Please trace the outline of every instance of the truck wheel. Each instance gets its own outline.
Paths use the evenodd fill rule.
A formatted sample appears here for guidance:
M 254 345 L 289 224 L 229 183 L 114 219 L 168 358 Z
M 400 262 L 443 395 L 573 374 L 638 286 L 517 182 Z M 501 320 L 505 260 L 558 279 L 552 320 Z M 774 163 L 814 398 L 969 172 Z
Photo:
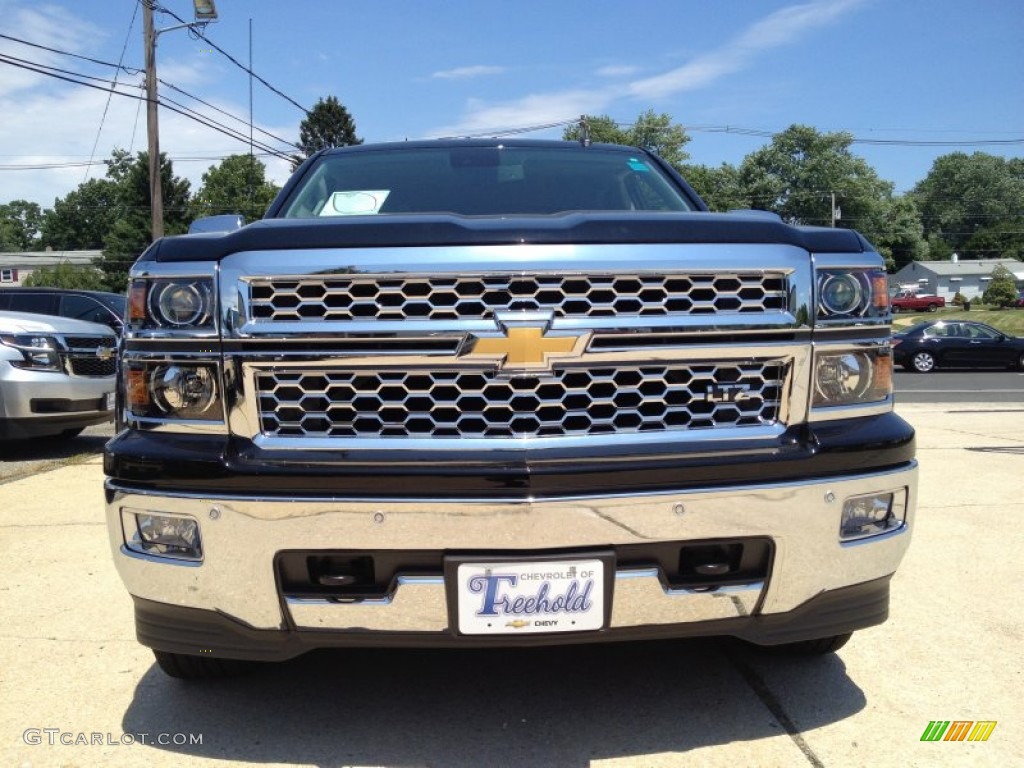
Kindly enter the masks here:
M 153 652 L 157 662 L 163 672 L 173 678 L 190 680 L 201 679 L 217 679 L 235 677 L 246 673 L 256 666 L 254 662 L 179 654 L 155 650 Z
M 844 646 L 851 639 L 852 633 L 845 634 L 767 647 L 769 651 L 780 654 L 798 656 L 815 656 L 835 652 Z
M 1024 353 L 1021 354 L 1017 362 L 1017 369 L 1024 372 Z
M 892 306 L 891 309 L 892 314 L 899 314 L 901 310 L 902 309 L 898 306 Z
M 930 303 L 928 306 L 928 311 L 933 313 L 937 311 L 938 307 L 938 305 L 934 303 Z
M 936 361 L 931 352 L 921 351 L 914 354 L 912 358 L 912 365 L 914 370 L 919 373 L 925 373 L 933 371 L 936 365 Z

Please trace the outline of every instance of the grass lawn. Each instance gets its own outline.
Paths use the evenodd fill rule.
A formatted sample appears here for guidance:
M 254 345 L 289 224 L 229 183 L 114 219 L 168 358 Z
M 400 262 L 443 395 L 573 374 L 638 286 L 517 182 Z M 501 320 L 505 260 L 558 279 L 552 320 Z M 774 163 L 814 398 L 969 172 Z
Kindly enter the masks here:
M 1024 336 L 1024 309 L 991 309 L 973 304 L 970 312 L 954 307 L 939 310 L 935 313 L 923 312 L 903 313 L 893 316 L 893 330 L 900 330 L 911 326 L 920 322 L 934 320 L 964 320 L 981 322 L 1010 335 L 1019 336 Z

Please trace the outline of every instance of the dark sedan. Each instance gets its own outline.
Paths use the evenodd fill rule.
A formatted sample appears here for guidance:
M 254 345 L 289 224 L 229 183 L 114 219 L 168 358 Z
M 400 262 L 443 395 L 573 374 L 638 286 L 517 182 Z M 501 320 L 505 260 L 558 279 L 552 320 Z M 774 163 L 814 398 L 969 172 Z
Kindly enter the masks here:
M 892 342 L 895 363 L 909 370 L 924 373 L 939 367 L 983 368 L 987 367 L 1016 368 L 1024 371 L 1024 338 L 1011 337 L 983 323 L 962 321 L 939 321 L 923 322 L 894 335 Z

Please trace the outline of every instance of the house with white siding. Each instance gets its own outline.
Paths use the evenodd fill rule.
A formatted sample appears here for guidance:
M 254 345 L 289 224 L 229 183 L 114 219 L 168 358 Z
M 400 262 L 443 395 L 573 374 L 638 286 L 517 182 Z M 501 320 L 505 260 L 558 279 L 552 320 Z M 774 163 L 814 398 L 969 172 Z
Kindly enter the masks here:
M 998 265 L 1005 266 L 1014 275 L 1019 289 L 1024 287 L 1024 262 L 1012 259 L 961 260 L 955 258 L 950 261 L 915 261 L 905 266 L 889 278 L 890 292 L 910 290 L 918 293 L 941 296 L 950 302 L 958 291 L 965 299 L 974 300 L 982 295 L 992 277 L 992 271 Z
M 0 285 L 7 287 L 23 285 L 26 278 L 36 270 L 45 267 L 52 268 L 66 262 L 81 267 L 94 265 L 96 259 L 100 257 L 102 252 L 98 250 L 83 250 L 79 251 L 0 252 Z

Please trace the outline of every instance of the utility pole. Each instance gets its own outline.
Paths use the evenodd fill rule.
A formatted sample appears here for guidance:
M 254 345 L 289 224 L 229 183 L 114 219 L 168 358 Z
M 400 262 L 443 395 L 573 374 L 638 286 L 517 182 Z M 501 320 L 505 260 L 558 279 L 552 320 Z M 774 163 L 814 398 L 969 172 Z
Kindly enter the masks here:
M 158 112 L 156 70 L 156 54 L 157 34 L 154 28 L 152 3 L 147 0 L 143 0 L 145 55 L 145 76 L 147 107 L 147 122 L 149 169 L 149 180 L 152 222 L 151 227 L 153 242 L 164 236 L 162 187 L 160 169 Z
M 164 224 L 159 136 L 156 66 L 156 50 L 158 37 L 161 33 L 183 28 L 203 30 L 208 23 L 218 20 L 218 16 L 214 0 L 193 0 L 195 21 L 183 23 L 162 29 L 155 29 L 153 15 L 156 0 L 141 0 L 143 7 L 143 27 L 145 54 L 145 79 L 147 110 L 147 123 L 149 166 L 149 183 L 151 202 L 151 228 L 153 242 L 164 236 Z

